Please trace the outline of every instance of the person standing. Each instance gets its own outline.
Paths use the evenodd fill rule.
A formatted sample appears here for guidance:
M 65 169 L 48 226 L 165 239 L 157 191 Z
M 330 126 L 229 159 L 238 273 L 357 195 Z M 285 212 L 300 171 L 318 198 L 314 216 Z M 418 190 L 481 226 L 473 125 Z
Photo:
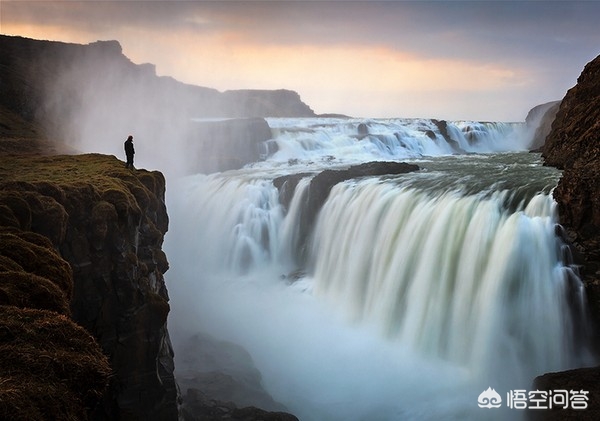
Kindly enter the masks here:
M 133 142 L 133 136 L 130 135 L 124 143 L 124 147 L 127 160 L 125 167 L 128 168 L 134 169 L 133 163 L 134 161 L 134 156 L 135 152 Z

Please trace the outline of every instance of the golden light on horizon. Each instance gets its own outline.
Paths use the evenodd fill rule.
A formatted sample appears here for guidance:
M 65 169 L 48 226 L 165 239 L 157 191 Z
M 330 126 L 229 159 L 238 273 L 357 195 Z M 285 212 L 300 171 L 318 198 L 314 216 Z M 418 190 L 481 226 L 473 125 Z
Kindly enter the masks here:
M 236 89 L 290 89 L 298 92 L 304 101 L 318 113 L 337 112 L 357 115 L 359 107 L 376 117 L 401 109 L 409 97 L 413 105 L 434 97 L 434 93 L 445 95 L 498 90 L 524 81 L 522 72 L 493 64 L 424 57 L 392 49 L 386 46 L 370 47 L 356 45 L 310 44 L 279 45 L 274 42 L 264 44 L 245 39 L 242 33 L 226 32 L 206 34 L 184 30 L 171 32 L 143 30 L 131 27 L 122 27 L 108 36 L 99 36 L 74 28 L 67 29 L 55 26 L 22 25 L 3 25 L 4 33 L 36 38 L 86 44 L 101 39 L 115 39 L 121 43 L 125 55 L 135 63 L 151 63 L 156 65 L 158 76 L 170 76 L 185 83 L 212 88 L 222 91 Z

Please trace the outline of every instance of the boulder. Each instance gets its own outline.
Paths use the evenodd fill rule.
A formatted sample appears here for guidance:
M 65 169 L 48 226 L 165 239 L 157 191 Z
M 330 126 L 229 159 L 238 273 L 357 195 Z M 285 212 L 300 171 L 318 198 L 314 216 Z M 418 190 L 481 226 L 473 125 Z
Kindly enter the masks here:
M 587 408 L 583 409 L 563 408 L 558 406 L 551 409 L 541 410 L 528 410 L 528 418 L 535 421 L 561 421 L 565 420 L 580 421 L 591 421 L 600 419 L 600 371 L 596 368 L 583 368 L 561 372 L 545 374 L 536 378 L 533 385 L 533 390 L 538 390 L 551 392 L 558 390 L 575 391 L 579 392 L 582 391 L 587 392 Z

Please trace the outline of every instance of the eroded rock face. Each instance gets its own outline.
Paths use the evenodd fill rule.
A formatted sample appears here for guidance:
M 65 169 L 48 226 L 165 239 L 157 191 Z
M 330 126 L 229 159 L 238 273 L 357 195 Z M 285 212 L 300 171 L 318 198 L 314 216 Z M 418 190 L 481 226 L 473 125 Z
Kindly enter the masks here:
M 169 223 L 164 202 L 165 180 L 161 173 L 142 170 L 129 171 L 114 157 L 93 154 L 74 156 L 4 157 L 0 170 L 3 174 L 0 190 L 0 212 L 13 230 L 33 231 L 43 235 L 46 247 L 61 255 L 65 266 L 43 263 L 51 257 L 41 245 L 11 246 L 8 241 L 14 241 L 10 232 L 4 235 L 2 254 L 14 261 L 11 267 L 20 266 L 37 276 L 45 276 L 55 281 L 69 302 L 72 318 L 94 336 L 109 359 L 113 373 L 108 391 L 90 415 L 95 419 L 177 420 L 178 393 L 173 374 L 173 354 L 166 326 L 169 305 L 163 275 L 169 266 L 161 247 Z M 45 292 L 48 297 L 56 296 L 56 290 L 48 287 Z M 70 277 L 70 284 L 62 281 L 65 271 Z M 27 168 L 27 171 L 16 171 L 12 168 Z M 23 283 L 37 279 L 29 277 Z
M 543 155 L 546 165 L 552 165 L 564 170 L 563 175 L 553 194 L 558 204 L 561 224 L 566 228 L 569 239 L 581 253 L 584 259 L 582 272 L 596 323 L 600 327 L 600 254 L 599 250 L 600 240 L 600 56 L 586 65 L 578 80 L 577 85 L 568 91 L 562 102 L 543 150 Z
M 597 351 L 600 323 L 600 158 L 600 56 L 585 66 L 576 86 L 568 91 L 560 106 L 543 149 L 543 155 L 546 165 L 552 165 L 564 170 L 563 175 L 553 194 L 558 204 L 560 221 L 567 233 L 567 238 L 579 252 L 583 278 L 590 307 Z M 535 379 L 534 387 L 543 390 L 565 389 L 582 390 L 589 392 L 589 402 L 588 409 L 580 411 L 556 410 L 530 414 L 531 419 L 569 419 L 588 420 L 597 419 L 600 409 L 599 367 L 546 374 Z

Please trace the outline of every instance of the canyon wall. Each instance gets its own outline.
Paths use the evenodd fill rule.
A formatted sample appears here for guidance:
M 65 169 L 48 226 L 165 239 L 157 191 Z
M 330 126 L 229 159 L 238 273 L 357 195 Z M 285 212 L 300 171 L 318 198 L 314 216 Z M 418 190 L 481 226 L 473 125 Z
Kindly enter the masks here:
M 600 335 L 600 162 L 600 55 L 586 65 L 575 86 L 567 92 L 561 103 L 543 147 L 543 157 L 546 165 L 554 166 L 563 170 L 563 174 L 553 194 L 558 204 L 560 221 L 566 232 L 566 238 L 574 248 L 575 263 L 579 265 L 590 308 L 591 325 L 587 330 L 591 334 L 595 347 L 594 351 L 597 355 Z M 598 382 L 600 375 L 600 367 L 590 367 L 558 373 L 549 373 L 535 379 L 533 387 L 542 390 L 584 390 L 589 398 L 587 410 L 578 410 L 557 408 L 547 411 L 529 411 L 531 420 L 594 420 L 600 418 L 600 388 Z
M 43 415 L 34 419 L 79 419 L 165 420 L 178 418 L 178 394 L 173 373 L 173 355 L 166 324 L 169 307 L 163 274 L 169 267 L 161 246 L 169 222 L 164 201 L 165 181 L 161 173 L 141 170 L 133 172 L 124 168 L 123 163 L 110 156 L 91 154 L 74 156 L 20 155 L 4 155 L 0 167 L 0 220 L 4 231 L 0 256 L 3 266 L 0 303 L 23 309 L 42 309 L 45 313 L 28 317 L 46 321 L 46 325 L 27 327 L 40 335 L 62 338 L 63 342 L 78 334 L 81 338 L 77 347 L 68 345 L 68 352 L 51 356 L 52 342 L 29 343 L 25 335 L 10 327 L 14 320 L 3 318 L 1 332 L 9 331 L 19 340 L 21 360 L 27 357 L 26 349 L 32 347 L 66 371 L 73 361 L 86 359 L 99 365 L 99 369 L 89 368 L 79 377 L 54 370 L 35 380 L 44 385 L 57 383 L 85 395 L 73 418 L 51 412 L 53 396 L 34 399 Z M 88 400 L 84 386 L 93 379 L 104 387 L 93 389 L 95 400 Z M 30 407 L 23 401 L 13 407 L 9 419 L 22 419 L 19 407 Z M 3 306 L 4 314 L 16 313 L 20 318 L 22 311 Z M 20 284 L 22 291 L 6 290 L 11 284 Z

